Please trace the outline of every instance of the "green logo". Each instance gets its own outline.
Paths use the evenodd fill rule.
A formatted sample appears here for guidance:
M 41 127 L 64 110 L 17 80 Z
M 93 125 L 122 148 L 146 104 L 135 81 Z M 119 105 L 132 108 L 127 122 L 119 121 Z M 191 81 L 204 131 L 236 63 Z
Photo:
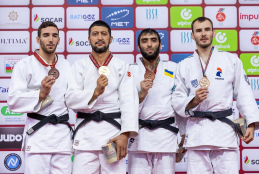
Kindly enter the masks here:
M 168 0 L 136 0 L 136 4 L 146 4 L 144 5 L 153 4 L 151 5 L 156 4 L 167 4 L 168 2 Z
M 242 61 L 243 65 L 243 67 L 247 75 L 259 75 L 259 53 L 242 53 L 240 56 L 240 60 Z
M 237 51 L 237 31 L 235 30 L 215 30 L 215 38 L 213 40 L 213 44 L 218 50 L 229 51 Z
M 1 111 L 2 115 L 7 116 L 20 116 L 24 114 L 22 113 L 16 113 L 9 110 L 8 106 L 5 106 L 1 108 Z
M 199 17 L 203 16 L 203 14 L 202 7 L 182 6 L 178 7 L 171 7 L 170 10 L 170 19 L 171 27 L 174 28 L 191 28 L 191 24 L 193 20 Z

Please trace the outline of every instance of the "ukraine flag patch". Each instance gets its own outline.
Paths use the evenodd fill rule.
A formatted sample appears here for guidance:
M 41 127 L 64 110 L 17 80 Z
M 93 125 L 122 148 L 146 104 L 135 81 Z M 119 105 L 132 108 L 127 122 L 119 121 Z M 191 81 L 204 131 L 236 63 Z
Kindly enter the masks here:
M 164 73 L 165 75 L 170 77 L 173 78 L 174 78 L 174 72 L 172 71 L 170 71 L 166 69 L 165 68 Z

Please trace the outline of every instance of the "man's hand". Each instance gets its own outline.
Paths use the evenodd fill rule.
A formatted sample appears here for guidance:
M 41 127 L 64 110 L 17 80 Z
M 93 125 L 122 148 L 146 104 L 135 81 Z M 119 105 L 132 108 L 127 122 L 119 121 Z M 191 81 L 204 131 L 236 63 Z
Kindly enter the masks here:
M 51 90 L 52 85 L 55 83 L 55 77 L 51 76 L 46 76 L 41 82 L 41 88 L 39 96 L 39 101 L 41 101 L 47 97 Z
M 98 96 L 104 93 L 105 89 L 105 88 L 108 84 L 108 79 L 105 75 L 101 74 L 97 80 L 97 87 L 95 89 L 95 94 Z
M 249 144 L 254 138 L 255 123 L 253 123 L 249 125 L 246 131 L 246 135 L 245 133 L 244 137 L 240 138 L 247 144 Z
M 120 160 L 125 157 L 126 157 L 127 153 L 127 146 L 129 134 L 129 132 L 125 132 L 116 137 L 110 140 L 108 143 L 115 142 L 115 143 L 117 147 L 117 159 Z
M 196 95 L 189 103 L 186 108 L 186 110 L 188 110 L 196 106 L 200 103 L 204 101 L 206 98 L 207 100 L 207 96 L 209 92 L 207 87 L 202 87 L 197 90 L 196 91 Z
M 108 79 L 105 75 L 101 74 L 97 80 L 97 87 L 95 89 L 92 97 L 88 103 L 89 104 L 95 100 L 96 98 L 97 100 L 97 97 L 104 93 L 105 89 L 105 88 L 108 84 Z
M 152 89 L 153 83 L 151 79 L 144 79 L 144 80 L 140 82 L 141 91 L 139 93 L 139 103 L 141 103 L 147 95 L 148 93 L 148 91 L 151 87 Z

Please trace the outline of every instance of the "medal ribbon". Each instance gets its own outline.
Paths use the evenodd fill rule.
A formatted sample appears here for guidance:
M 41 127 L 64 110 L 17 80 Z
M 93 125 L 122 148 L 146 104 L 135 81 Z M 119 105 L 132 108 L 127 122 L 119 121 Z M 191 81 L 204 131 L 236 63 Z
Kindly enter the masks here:
M 207 69 L 211 56 L 214 49 L 214 47 L 212 47 L 212 48 L 209 55 L 208 60 L 205 67 L 205 71 L 202 65 L 202 63 L 200 59 L 202 58 L 199 57 L 199 58 L 202 70 L 203 77 L 207 77 L 205 73 Z M 196 50 L 197 54 L 199 55 L 198 50 Z
M 97 68 L 98 70 L 100 67 L 100 66 L 96 60 L 91 53 L 89 56 L 91 60 L 93 63 Z M 105 61 L 103 65 L 101 66 L 107 66 L 113 57 L 112 53 L 110 53 L 108 57 Z
M 142 62 L 146 70 L 146 71 L 150 71 L 153 72 L 150 70 L 148 70 L 144 64 L 144 63 L 143 59 Z M 158 63 L 154 71 L 154 74 L 156 74 L 157 70 Z M 158 61 L 159 63 L 159 60 Z
M 59 55 L 55 54 L 57 58 L 57 60 L 56 61 L 51 64 L 53 65 L 49 65 L 45 63 L 36 51 L 39 51 L 37 50 L 39 49 L 35 50 L 34 55 L 34 56 L 42 65 L 46 67 L 50 66 L 51 68 L 55 68 L 55 66 L 58 60 L 58 56 Z

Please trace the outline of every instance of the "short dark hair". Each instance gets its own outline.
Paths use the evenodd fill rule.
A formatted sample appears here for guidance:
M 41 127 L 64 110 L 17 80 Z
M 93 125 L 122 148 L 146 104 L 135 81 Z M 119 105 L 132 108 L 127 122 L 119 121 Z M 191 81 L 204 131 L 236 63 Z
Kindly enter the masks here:
M 159 33 L 155 30 L 150 28 L 145 28 L 147 29 L 143 29 L 139 35 L 138 38 L 138 45 L 140 48 L 140 39 L 142 35 L 150 34 L 150 35 L 154 34 L 158 37 L 159 43 L 160 46 L 161 40 Z
M 109 25 L 105 22 L 101 20 L 96 20 L 98 21 L 93 22 L 89 28 L 88 36 L 90 37 L 90 35 L 92 27 L 97 26 L 102 26 L 107 28 L 110 35 L 111 37 L 111 29 Z
M 192 31 L 194 34 L 193 26 L 196 21 L 200 22 L 201 23 L 207 20 L 211 23 L 212 27 L 212 31 L 213 29 L 213 22 L 211 21 L 212 20 L 206 17 L 199 17 L 195 19 L 191 24 Z
M 58 32 L 59 35 L 59 30 L 56 24 L 50 21 L 44 21 L 46 22 L 42 22 L 38 29 L 38 37 L 42 36 L 41 35 L 41 30 L 44 28 L 50 27 L 54 27 L 57 28 Z

